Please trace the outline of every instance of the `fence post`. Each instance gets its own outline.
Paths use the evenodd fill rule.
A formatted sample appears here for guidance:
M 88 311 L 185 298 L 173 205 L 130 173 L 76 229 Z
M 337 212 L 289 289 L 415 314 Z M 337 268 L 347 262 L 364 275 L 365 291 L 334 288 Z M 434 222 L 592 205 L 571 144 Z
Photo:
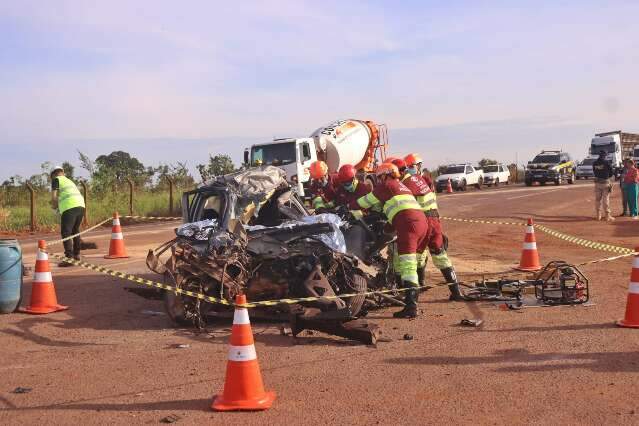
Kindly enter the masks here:
M 86 183 L 84 181 L 80 181 L 81 187 L 82 185 L 83 196 L 85 204 L 85 209 L 84 213 L 83 222 L 82 222 L 84 226 L 88 226 L 88 209 L 89 205 L 88 200 L 88 192 Z
M 173 193 L 174 185 L 174 181 L 169 176 L 165 176 L 169 184 L 169 216 L 173 217 L 174 211 Z
M 127 176 L 126 180 L 129 186 L 129 215 L 132 216 L 133 216 L 133 184 L 132 180 L 128 177 Z
M 35 232 L 36 228 L 36 224 L 35 201 L 35 191 L 31 184 L 27 182 L 26 185 L 30 193 L 30 230 L 31 232 Z

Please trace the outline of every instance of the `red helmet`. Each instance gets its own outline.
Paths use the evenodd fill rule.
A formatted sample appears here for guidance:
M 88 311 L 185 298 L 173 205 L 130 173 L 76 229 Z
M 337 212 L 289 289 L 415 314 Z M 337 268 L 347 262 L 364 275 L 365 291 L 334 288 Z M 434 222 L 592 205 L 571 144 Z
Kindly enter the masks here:
M 312 179 L 317 179 L 317 180 L 321 179 L 327 175 L 328 173 L 328 167 L 325 162 L 319 160 L 312 163 L 309 170 Z
M 400 171 L 406 168 L 407 166 L 406 162 L 402 159 L 401 158 L 397 158 L 392 160 L 391 163 L 395 165 Z
M 384 163 L 380 165 L 379 165 L 375 171 L 376 176 L 389 175 L 397 179 L 400 175 L 399 171 L 396 165 L 395 165 L 391 163 Z
M 338 183 L 345 183 L 350 182 L 354 179 L 356 175 L 356 171 L 355 167 L 349 164 L 348 164 L 341 166 L 338 172 L 338 178 L 337 176 Z
M 404 159 L 406 166 L 409 167 L 423 162 L 423 161 L 420 155 L 416 153 L 412 153 L 407 155 Z

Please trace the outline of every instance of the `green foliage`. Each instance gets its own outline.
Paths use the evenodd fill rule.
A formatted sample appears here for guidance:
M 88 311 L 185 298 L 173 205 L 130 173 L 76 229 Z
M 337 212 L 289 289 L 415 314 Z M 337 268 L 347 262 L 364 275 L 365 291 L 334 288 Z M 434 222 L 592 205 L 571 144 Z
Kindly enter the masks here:
M 496 160 L 484 158 L 480 160 L 478 164 L 480 169 L 488 165 L 494 165 L 499 163 Z
M 153 170 L 144 166 L 138 159 L 123 151 L 115 151 L 108 155 L 101 155 L 97 157 L 94 163 L 95 167 L 94 173 L 91 177 L 93 186 L 100 192 L 105 192 L 111 188 L 126 182 L 130 178 L 136 187 L 144 186 L 149 182 L 150 178 L 153 174 Z
M 64 161 L 61 166 L 64 170 L 65 176 L 70 179 L 73 180 L 75 179 L 74 176 L 75 167 L 72 164 L 67 161 Z
M 202 181 L 206 181 L 214 177 L 234 172 L 236 169 L 234 164 L 230 156 L 225 154 L 221 154 L 214 156 L 209 156 L 209 163 L 206 165 L 200 164 L 196 166 L 200 174 Z
M 193 178 L 189 173 L 186 163 L 178 162 L 175 165 L 171 164 L 161 164 L 153 170 L 156 178 L 156 188 L 168 188 L 167 178 L 171 179 L 175 185 L 186 187 L 194 186 L 195 182 Z

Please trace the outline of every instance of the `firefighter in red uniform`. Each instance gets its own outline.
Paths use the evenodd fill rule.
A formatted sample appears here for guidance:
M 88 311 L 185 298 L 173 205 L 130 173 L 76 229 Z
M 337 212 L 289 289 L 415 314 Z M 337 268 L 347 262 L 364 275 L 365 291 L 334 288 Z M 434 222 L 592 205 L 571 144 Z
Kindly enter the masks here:
M 309 171 L 312 179 L 310 187 L 311 200 L 313 209 L 329 209 L 333 207 L 336 194 L 335 191 L 335 178 L 328 173 L 328 167 L 324 161 L 316 161 L 311 164 Z
M 394 162 L 402 175 L 401 180 L 412 192 L 420 206 L 427 220 L 429 232 L 428 239 L 428 250 L 432 256 L 434 265 L 440 270 L 449 287 L 451 300 L 461 301 L 465 300 L 459 288 L 456 274 L 451 262 L 446 253 L 446 245 L 439 217 L 438 208 L 435 194 L 420 174 L 414 172 L 415 168 L 408 167 L 409 162 L 412 166 L 419 163 L 417 170 L 421 170 L 421 158 L 416 154 L 409 154 L 404 161 L 400 159 Z M 420 286 L 425 286 L 425 280 L 427 257 L 426 250 L 422 253 L 418 253 L 418 273 Z
M 371 192 L 357 200 L 358 205 L 363 209 L 369 209 L 375 207 L 381 207 L 388 220 L 392 225 L 397 234 L 397 243 L 399 258 L 399 268 L 403 286 L 407 288 L 405 298 L 405 307 L 400 311 L 396 312 L 392 315 L 397 318 L 413 318 L 417 316 L 418 285 L 417 262 L 417 253 L 421 253 L 426 249 L 428 229 L 428 223 L 418 203 L 410 190 L 399 181 L 400 174 L 396 166 L 390 163 L 382 163 L 376 170 L 379 182 Z
M 362 217 L 361 207 L 358 205 L 357 200 L 371 192 L 371 189 L 369 185 L 358 180 L 356 174 L 356 169 L 351 165 L 343 165 L 338 172 L 336 180 L 336 187 L 335 204 L 345 206 L 350 210 L 354 217 L 358 218 Z
M 412 175 L 416 175 L 422 177 L 431 190 L 431 191 L 435 191 L 434 183 L 431 177 L 424 174 L 422 167 L 423 160 L 419 154 L 412 153 L 407 155 L 404 159 L 406 166 L 406 173 Z

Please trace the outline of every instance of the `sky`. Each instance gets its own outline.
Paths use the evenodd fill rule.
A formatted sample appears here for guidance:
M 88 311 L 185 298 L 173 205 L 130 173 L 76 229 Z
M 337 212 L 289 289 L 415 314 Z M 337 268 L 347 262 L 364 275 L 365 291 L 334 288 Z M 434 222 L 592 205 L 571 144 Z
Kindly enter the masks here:
M 430 167 L 447 162 L 476 161 L 485 157 L 522 164 L 542 149 L 563 148 L 578 158 L 585 156 L 590 137 L 597 131 L 616 130 L 639 132 L 639 1 L 399 1 L 197 1 L 57 1 L 0 0 L 0 181 L 12 175 L 38 174 L 42 161 L 57 163 L 68 160 L 79 166 L 77 149 L 93 157 L 122 149 L 132 153 L 148 166 L 185 160 L 192 169 L 213 154 L 229 154 L 239 163 L 244 147 L 276 137 L 305 137 L 322 125 L 341 118 L 369 119 L 389 125 L 391 153 L 421 152 Z

